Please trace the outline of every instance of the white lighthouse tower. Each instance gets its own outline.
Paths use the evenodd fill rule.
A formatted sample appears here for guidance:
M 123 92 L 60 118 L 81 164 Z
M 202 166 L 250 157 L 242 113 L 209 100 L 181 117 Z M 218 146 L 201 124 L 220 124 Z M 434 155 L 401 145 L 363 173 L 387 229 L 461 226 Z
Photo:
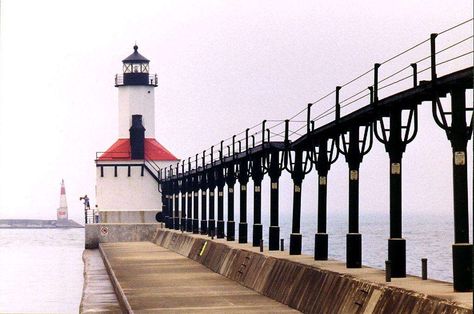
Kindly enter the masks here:
M 101 222 L 108 223 L 146 223 L 157 222 L 156 217 L 161 210 L 162 205 L 158 182 L 158 174 L 161 169 L 177 163 L 179 160 L 155 139 L 155 114 L 154 91 L 157 86 L 157 75 L 149 73 L 149 60 L 140 54 L 135 44 L 133 53 L 123 60 L 123 73 L 115 76 L 115 85 L 118 89 L 118 116 L 119 122 L 118 139 L 106 152 L 99 154 L 96 160 L 97 173 L 96 178 L 96 200 L 100 213 Z
M 63 179 L 61 183 L 60 196 L 59 207 L 57 210 L 57 224 L 59 225 L 68 223 L 68 212 L 66 194 L 64 181 Z

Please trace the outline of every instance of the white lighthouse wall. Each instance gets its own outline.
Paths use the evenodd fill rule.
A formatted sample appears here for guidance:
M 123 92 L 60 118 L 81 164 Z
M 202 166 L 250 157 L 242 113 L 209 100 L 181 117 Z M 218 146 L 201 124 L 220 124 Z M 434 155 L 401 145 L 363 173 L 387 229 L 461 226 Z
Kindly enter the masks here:
M 145 133 L 145 137 L 150 138 L 155 138 L 154 95 L 154 86 L 119 86 L 118 89 L 119 117 L 119 138 L 129 138 L 129 131 L 131 124 L 132 115 L 138 114 L 142 115 L 143 123 L 146 130 Z
M 57 210 L 57 220 L 60 221 L 60 220 L 67 221 L 68 219 L 68 213 L 67 202 L 64 185 L 63 186 L 64 182 L 63 181 L 61 188 L 61 192 L 60 196 L 59 207 Z
M 141 166 L 132 166 L 130 176 L 128 176 L 128 166 L 117 166 L 117 176 L 114 175 L 114 166 L 103 166 L 103 178 L 101 175 L 101 168 L 97 166 L 96 197 L 97 204 L 100 212 L 101 222 L 108 223 L 151 223 L 156 222 L 155 215 L 162 210 L 161 194 L 158 189 L 158 184 L 145 168 L 141 177 Z

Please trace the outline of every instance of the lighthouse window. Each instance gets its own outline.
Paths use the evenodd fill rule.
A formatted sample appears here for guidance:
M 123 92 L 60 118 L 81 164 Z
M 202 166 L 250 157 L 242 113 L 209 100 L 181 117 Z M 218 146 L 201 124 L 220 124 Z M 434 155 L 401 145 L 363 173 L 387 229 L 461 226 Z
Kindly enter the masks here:
M 148 73 L 149 67 L 149 65 L 144 63 L 124 63 L 123 68 L 123 72 L 126 73 Z
M 123 67 L 123 72 L 126 73 L 131 73 L 131 64 L 125 63 Z

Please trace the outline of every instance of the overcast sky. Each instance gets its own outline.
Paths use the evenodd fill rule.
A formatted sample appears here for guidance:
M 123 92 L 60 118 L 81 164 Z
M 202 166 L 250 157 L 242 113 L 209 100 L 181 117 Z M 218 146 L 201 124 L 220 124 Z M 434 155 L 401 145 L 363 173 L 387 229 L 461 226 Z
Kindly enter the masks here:
M 367 0 L 355 1 L 207 1 L 49 1 L 1 0 L 0 57 L 1 74 L 0 95 L 0 218 L 54 218 L 58 205 L 61 178 L 65 180 L 71 218 L 82 221 L 82 208 L 78 198 L 86 193 L 95 201 L 95 152 L 106 150 L 118 137 L 117 90 L 114 86 L 114 75 L 121 72 L 121 60 L 130 54 L 135 41 L 139 47 L 139 52 L 151 60 L 151 70 L 159 75 L 159 86 L 156 91 L 156 139 L 179 158 L 186 158 L 265 119 L 279 120 L 288 118 L 312 102 L 382 61 L 428 38 L 430 33 L 442 31 L 473 16 L 473 4 L 470 0 L 394 1 Z M 451 149 L 445 135 L 432 121 L 429 102 L 420 108 L 420 135 L 408 146 L 404 161 L 404 208 L 406 212 L 439 213 L 451 218 Z M 388 212 L 388 158 L 381 143 L 375 143 L 373 150 L 364 160 L 361 170 L 361 213 Z M 347 206 L 347 164 L 341 158 L 329 173 L 329 206 L 331 211 L 345 213 Z M 303 184 L 304 212 L 316 212 L 316 174 L 312 173 Z M 282 211 L 291 209 L 291 180 L 284 174 L 281 198 Z M 471 22 L 445 40 L 454 42 L 472 34 Z M 429 47 L 425 45 L 419 55 L 396 65 L 401 67 L 429 54 Z M 466 66 L 473 65 L 471 56 L 462 60 Z M 443 68 L 446 73 L 464 65 Z M 469 166 L 473 164 L 469 146 Z

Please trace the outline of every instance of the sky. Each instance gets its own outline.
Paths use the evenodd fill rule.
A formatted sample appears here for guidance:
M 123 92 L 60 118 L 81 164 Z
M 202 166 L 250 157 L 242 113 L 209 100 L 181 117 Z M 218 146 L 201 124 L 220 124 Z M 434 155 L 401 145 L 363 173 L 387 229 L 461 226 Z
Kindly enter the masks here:
M 114 75 L 121 72 L 121 60 L 131 54 L 135 42 L 139 47 L 139 52 L 151 60 L 151 72 L 158 74 L 159 82 L 156 92 L 156 139 L 179 158 L 186 159 L 266 119 L 281 120 L 289 118 L 312 102 L 381 62 L 428 38 L 430 33 L 439 32 L 473 17 L 473 2 L 466 0 L 452 2 L 443 0 L 423 1 L 404 0 L 318 1 L 209 1 L 62 1 L 2 0 L 0 19 L 0 218 L 55 218 L 61 179 L 65 181 L 71 219 L 83 221 L 81 195 L 88 194 L 95 205 L 95 156 L 115 142 L 118 132 L 117 90 L 114 86 Z M 451 149 L 444 133 L 434 124 L 429 103 L 420 105 L 420 131 L 414 142 L 408 146 L 403 163 L 404 212 L 426 215 L 439 214 L 452 219 L 452 198 Z M 365 157 L 361 167 L 361 213 L 388 212 L 388 158 L 381 143 L 374 143 L 373 150 Z M 330 170 L 328 200 L 330 213 L 347 213 L 347 165 L 342 157 Z M 314 170 L 303 183 L 303 212 L 312 213 L 316 210 L 316 174 Z M 280 200 L 282 211 L 288 213 L 291 208 L 291 182 L 288 174 L 283 174 Z M 472 21 L 438 40 L 447 45 L 472 34 Z M 429 54 L 429 46 L 424 45 L 393 65 L 394 70 Z M 442 67 L 441 74 L 472 65 L 472 55 Z M 470 188 L 472 192 L 472 142 L 468 150 Z M 356 85 L 342 91 L 343 98 L 358 90 Z M 313 106 L 314 113 L 322 111 L 327 103 Z M 360 82 L 364 88 L 370 84 L 370 75 Z M 392 69 L 387 65 L 382 74 L 389 74 Z M 390 95 L 391 89 L 387 88 L 381 96 Z M 344 115 L 355 107 L 343 109 Z M 472 39 L 465 44 L 472 49 Z M 467 99 L 472 103 L 472 92 Z

